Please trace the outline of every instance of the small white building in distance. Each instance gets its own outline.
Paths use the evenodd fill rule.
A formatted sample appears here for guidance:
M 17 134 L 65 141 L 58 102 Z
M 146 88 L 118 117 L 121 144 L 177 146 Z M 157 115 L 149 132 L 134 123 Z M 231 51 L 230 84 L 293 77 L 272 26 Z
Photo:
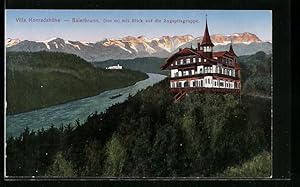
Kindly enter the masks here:
M 107 69 L 122 69 L 122 65 L 121 67 L 119 64 L 115 66 L 111 66 L 105 68 Z

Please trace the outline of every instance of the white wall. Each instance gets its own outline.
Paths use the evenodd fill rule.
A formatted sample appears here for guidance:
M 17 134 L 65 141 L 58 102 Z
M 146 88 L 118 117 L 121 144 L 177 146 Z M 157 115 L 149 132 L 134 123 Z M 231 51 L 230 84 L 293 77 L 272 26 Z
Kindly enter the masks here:
M 178 69 L 171 69 L 171 77 L 175 77 L 175 73 L 179 72 L 178 71 Z
M 203 73 L 204 72 L 204 68 L 202 64 L 201 66 L 197 66 L 197 73 L 200 74 L 200 70 L 201 68 Z
M 182 76 L 182 71 L 178 71 L 178 75 L 181 76 Z
M 204 87 L 208 87 L 208 88 L 212 87 L 212 76 L 205 76 L 204 79 Z
M 193 84 L 194 80 L 191 80 L 189 86 L 192 87 L 193 87 Z
M 216 73 L 217 72 L 216 69 L 216 65 L 213 65 L 212 68 L 212 73 Z

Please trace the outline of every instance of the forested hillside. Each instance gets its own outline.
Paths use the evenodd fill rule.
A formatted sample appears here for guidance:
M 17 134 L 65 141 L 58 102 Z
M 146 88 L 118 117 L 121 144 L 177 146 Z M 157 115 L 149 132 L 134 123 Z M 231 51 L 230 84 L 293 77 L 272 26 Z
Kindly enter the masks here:
M 129 70 L 107 70 L 99 68 L 96 68 L 89 63 L 75 55 L 70 54 L 47 52 L 37 52 L 33 53 L 25 52 L 8 52 L 6 56 L 7 57 L 6 66 L 7 109 L 7 114 L 13 114 L 50 106 L 90 96 L 96 95 L 103 91 L 118 88 L 125 87 L 133 84 L 148 77 L 145 73 Z
M 269 169 L 257 167 L 260 162 L 252 162 L 253 158 L 260 154 L 270 153 L 271 116 L 270 112 L 271 104 L 270 100 L 244 96 L 240 100 L 239 96 L 190 93 L 180 103 L 174 103 L 173 97 L 168 90 L 168 79 L 159 83 L 140 92 L 134 96 L 130 96 L 124 103 L 114 105 L 104 113 L 90 115 L 84 123 L 77 122 L 77 126 L 73 128 L 69 125 L 59 128 L 52 128 L 35 132 L 27 130 L 18 137 L 7 139 L 7 175 L 44 176 L 88 176 L 147 177 L 174 177 L 178 176 L 197 177 L 205 176 L 212 177 L 218 175 L 240 175 L 251 177 L 258 173 L 266 177 L 270 176 Z M 247 168 L 242 164 L 250 161 L 255 171 L 247 172 Z M 227 168 L 238 166 L 242 165 L 237 174 Z M 264 159 L 265 165 L 270 166 L 270 159 Z
M 242 90 L 243 93 L 251 94 L 256 95 L 260 95 L 271 96 L 271 87 L 272 81 L 271 77 L 272 71 L 271 72 L 272 62 L 272 55 L 268 55 L 263 52 L 257 52 L 256 54 L 247 56 L 242 56 L 238 57 L 238 60 L 241 66 Z

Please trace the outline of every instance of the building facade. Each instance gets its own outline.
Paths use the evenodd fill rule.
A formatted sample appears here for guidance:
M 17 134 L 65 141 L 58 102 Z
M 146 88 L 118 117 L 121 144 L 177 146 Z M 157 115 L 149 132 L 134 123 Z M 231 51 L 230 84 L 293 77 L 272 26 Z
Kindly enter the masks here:
M 118 63 L 116 66 L 111 66 L 105 68 L 107 69 L 122 69 L 122 65 L 121 67 Z
M 206 24 L 203 38 L 196 49 L 191 47 L 182 49 L 170 56 L 162 66 L 162 70 L 170 70 L 170 89 L 172 92 L 185 94 L 185 93 L 190 91 L 207 92 L 236 93 L 240 93 L 241 86 L 240 75 L 240 67 L 237 61 L 237 57 L 231 45 L 228 51 L 224 51 L 214 52 L 213 49 L 214 45 L 212 42 L 210 37 L 206 19 Z

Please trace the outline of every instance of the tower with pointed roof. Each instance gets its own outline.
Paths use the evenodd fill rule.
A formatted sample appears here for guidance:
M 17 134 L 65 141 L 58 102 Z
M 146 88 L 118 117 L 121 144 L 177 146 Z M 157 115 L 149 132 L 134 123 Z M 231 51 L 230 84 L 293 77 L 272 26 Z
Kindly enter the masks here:
M 214 52 L 213 49 L 214 45 L 211 39 L 208 28 L 207 19 L 206 16 L 206 21 L 204 33 L 202 41 L 198 43 L 197 49 L 193 49 L 192 46 L 187 48 L 179 49 L 179 51 L 171 55 L 161 67 L 164 70 L 170 70 L 170 91 L 176 94 L 174 97 L 176 101 L 180 100 L 188 92 L 222 93 L 226 93 L 239 94 L 241 89 L 240 72 L 240 67 L 237 61 L 237 56 L 233 49 L 232 42 L 231 43 L 228 51 L 222 51 Z
M 213 47 L 214 45 L 211 40 L 208 28 L 207 19 L 207 14 L 206 16 L 206 22 L 205 29 L 201 44 L 200 45 L 198 43 L 198 47 L 199 46 L 201 47 L 197 50 L 199 50 L 203 51 L 203 54 L 208 57 L 211 58 L 212 58 L 213 51 Z

